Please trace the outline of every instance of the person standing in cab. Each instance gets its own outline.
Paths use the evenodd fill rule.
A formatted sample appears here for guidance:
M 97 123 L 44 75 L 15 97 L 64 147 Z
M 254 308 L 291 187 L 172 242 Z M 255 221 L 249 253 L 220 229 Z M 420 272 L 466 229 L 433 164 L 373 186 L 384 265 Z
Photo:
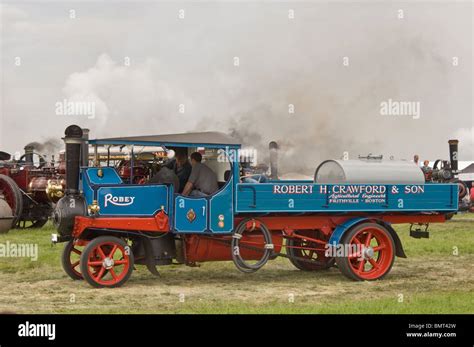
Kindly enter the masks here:
M 167 163 L 164 166 L 172 170 L 177 176 L 179 180 L 179 187 L 177 191 L 180 195 L 182 193 L 187 182 L 191 174 L 192 168 L 187 156 L 187 148 L 174 148 L 175 154 L 175 158 L 171 160 Z

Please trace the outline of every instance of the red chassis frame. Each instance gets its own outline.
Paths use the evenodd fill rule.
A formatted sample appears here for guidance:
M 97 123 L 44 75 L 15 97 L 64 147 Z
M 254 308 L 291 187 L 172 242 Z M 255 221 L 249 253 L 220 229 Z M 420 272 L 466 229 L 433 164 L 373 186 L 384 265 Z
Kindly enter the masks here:
M 303 239 L 324 246 L 335 228 L 348 220 L 359 217 L 363 217 L 369 220 L 393 224 L 409 223 L 418 224 L 427 224 L 433 222 L 439 223 L 447 220 L 444 214 L 374 214 L 369 216 L 361 214 L 350 214 L 338 216 L 323 214 L 293 216 L 269 215 L 256 217 L 249 221 L 248 229 L 257 228 L 261 222 L 271 231 L 276 253 L 280 251 L 283 245 L 283 238 L 290 238 Z M 170 229 L 168 217 L 162 210 L 153 217 L 102 217 L 96 218 L 79 216 L 75 218 L 75 224 L 72 236 L 81 243 L 87 242 L 82 235 L 88 229 L 117 231 L 169 233 Z M 186 234 L 186 257 L 188 262 L 195 262 L 221 260 L 230 260 L 230 253 L 227 245 L 223 245 L 222 241 L 231 241 L 231 235 Z M 325 237 L 321 239 L 298 235 L 295 231 L 312 230 L 321 230 Z M 249 235 L 246 243 L 251 244 L 263 243 L 262 235 Z M 248 251 L 248 258 L 258 258 L 260 254 Z M 239 224 L 245 217 L 237 216 L 235 220 L 235 227 Z
M 373 280 L 381 278 L 390 271 L 395 255 L 405 257 L 400 241 L 388 224 L 398 224 L 402 223 L 423 224 L 446 221 L 446 214 L 351 214 L 343 215 L 313 214 L 311 215 L 291 215 L 239 216 L 235 218 L 236 233 L 223 235 L 201 234 L 181 234 L 175 240 L 178 250 L 176 258 L 179 262 L 192 266 L 199 262 L 233 260 L 238 269 L 244 272 L 256 271 L 268 260 L 278 256 L 286 256 L 298 269 L 312 271 L 331 268 L 336 262 L 341 271 L 349 278 L 360 280 Z M 145 237 L 144 233 L 158 233 L 165 234 L 170 232 L 169 217 L 161 210 L 153 217 L 75 217 L 75 221 L 71 251 L 81 255 L 81 260 L 84 255 L 76 246 L 82 246 L 86 255 L 95 261 L 97 255 L 91 246 L 97 247 L 91 240 L 100 235 L 105 236 L 120 234 L 130 238 Z M 344 244 L 364 244 L 370 252 L 378 252 L 375 258 L 364 250 L 350 254 L 346 257 L 339 258 L 326 255 L 329 240 L 336 228 L 348 221 L 347 226 L 351 225 L 352 218 L 360 220 L 347 229 L 351 238 Z M 128 267 L 122 279 L 115 274 L 114 281 L 103 283 L 95 277 L 95 272 L 89 273 L 88 282 L 95 286 L 119 286 L 131 272 Z M 71 262 L 70 253 L 66 252 L 68 273 L 73 272 L 80 262 Z M 72 277 L 76 279 L 84 277 L 75 271 Z M 256 264 L 244 263 L 248 260 L 258 260 Z M 286 254 L 280 253 L 285 243 Z M 377 245 L 370 246 L 374 237 Z M 150 268 L 155 268 L 151 263 L 146 265 L 154 273 Z M 268 253 L 267 249 L 270 244 L 272 252 Z M 239 244 L 235 244 L 235 239 L 239 239 Z M 83 265 L 81 263 L 81 271 L 85 271 Z M 390 240 L 390 232 L 394 240 Z M 241 230 L 244 222 L 245 229 Z M 370 263 L 369 269 L 365 266 Z M 238 260 L 235 252 L 236 247 Z
M 301 215 L 297 216 L 287 215 L 285 216 L 277 215 L 255 216 L 255 220 L 265 224 L 270 231 L 281 231 L 290 238 L 295 230 L 312 230 L 319 229 L 326 235 L 330 235 L 333 230 L 339 225 L 350 219 L 358 217 L 364 217 L 370 220 L 381 221 L 392 224 L 399 224 L 406 223 L 417 224 L 440 223 L 447 221 L 445 214 L 374 214 L 369 216 L 366 214 L 347 214 L 343 216 L 335 216 L 324 214 L 316 214 L 312 215 Z M 75 223 L 72 237 L 78 240 L 86 229 L 102 229 L 128 231 L 155 232 L 163 233 L 170 231 L 169 224 L 169 218 L 162 210 L 153 217 L 99 217 L 99 218 L 79 216 L 75 217 Z M 246 217 L 239 216 L 235 218 L 234 224 L 237 225 Z

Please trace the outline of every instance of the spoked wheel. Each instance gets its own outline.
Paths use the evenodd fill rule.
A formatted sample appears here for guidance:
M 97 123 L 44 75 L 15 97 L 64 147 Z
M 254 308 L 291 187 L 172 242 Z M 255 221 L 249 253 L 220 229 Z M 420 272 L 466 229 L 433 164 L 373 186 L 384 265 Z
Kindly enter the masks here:
M 392 237 L 387 229 L 380 225 L 375 223 L 364 223 L 351 228 L 344 236 L 341 243 L 345 245 L 349 253 L 342 257 L 336 257 L 337 264 L 342 273 L 349 278 L 355 280 L 375 280 L 384 277 L 390 270 L 393 264 L 395 255 L 394 248 L 394 242 Z
M 455 179 L 450 182 L 452 183 L 457 183 L 458 185 L 458 199 L 461 200 L 468 194 L 468 188 L 465 182 L 462 181 L 458 179 Z
M 289 257 L 290 262 L 297 268 L 304 271 L 316 271 L 328 269 L 335 264 L 335 258 L 330 257 L 326 257 L 324 245 L 307 239 L 296 237 L 287 238 L 286 247 L 286 252 Z M 305 236 L 327 242 L 326 238 L 322 232 L 318 230 L 316 231 L 304 230 L 306 231 L 298 231 L 294 234 L 301 236 Z
M 80 268 L 82 275 L 87 282 L 94 287 L 118 287 L 124 284 L 128 279 L 133 271 L 134 259 L 130 248 L 125 241 L 119 238 L 111 236 L 102 236 L 96 238 L 89 242 L 82 253 L 80 261 Z
M 46 216 L 45 218 L 31 221 L 21 220 L 17 223 L 16 227 L 20 229 L 38 229 L 42 227 L 48 222 L 48 218 Z
M 74 280 L 82 280 L 83 278 L 80 268 L 80 259 L 84 247 L 77 245 L 75 240 L 72 240 L 65 244 L 61 258 L 63 270 Z
M 5 200 L 11 208 L 14 216 L 12 223 L 13 227 L 17 226 L 18 223 L 23 210 L 23 199 L 22 194 L 18 186 L 15 181 L 8 176 L 0 174 L 0 195 L 3 195 Z

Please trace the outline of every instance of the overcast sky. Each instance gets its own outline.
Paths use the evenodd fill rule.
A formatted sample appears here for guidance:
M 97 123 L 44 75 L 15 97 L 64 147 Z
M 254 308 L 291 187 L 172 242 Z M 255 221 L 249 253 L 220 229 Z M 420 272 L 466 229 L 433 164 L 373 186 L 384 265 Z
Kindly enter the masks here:
M 448 158 L 447 139 L 456 137 L 461 140 L 461 160 L 474 160 L 472 21 L 474 13 L 471 2 L 318 2 L 224 2 L 126 2 L 92 1 L 84 2 L 2 2 L 0 150 L 20 151 L 26 143 L 61 137 L 66 126 L 73 123 L 90 128 L 92 137 L 216 130 L 233 133 L 262 151 L 271 139 L 281 143 L 286 170 L 314 168 L 321 159 L 339 157 L 347 150 L 351 156 L 370 153 L 409 159 L 417 152 L 424 159 Z M 390 100 L 419 104 L 419 118 L 408 115 L 381 114 L 381 104 Z M 60 114 L 56 104 L 65 100 L 93 104 L 96 117 Z

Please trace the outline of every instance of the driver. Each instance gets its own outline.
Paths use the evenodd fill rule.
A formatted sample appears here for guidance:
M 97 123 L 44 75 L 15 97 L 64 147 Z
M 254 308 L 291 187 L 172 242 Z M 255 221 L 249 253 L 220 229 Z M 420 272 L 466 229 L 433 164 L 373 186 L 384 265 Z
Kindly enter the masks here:
M 190 155 L 191 160 L 192 170 L 188 180 L 184 188 L 182 195 L 188 195 L 198 197 L 207 196 L 212 194 L 218 190 L 218 184 L 216 175 L 209 167 L 202 163 L 202 156 L 199 152 L 195 152 Z

